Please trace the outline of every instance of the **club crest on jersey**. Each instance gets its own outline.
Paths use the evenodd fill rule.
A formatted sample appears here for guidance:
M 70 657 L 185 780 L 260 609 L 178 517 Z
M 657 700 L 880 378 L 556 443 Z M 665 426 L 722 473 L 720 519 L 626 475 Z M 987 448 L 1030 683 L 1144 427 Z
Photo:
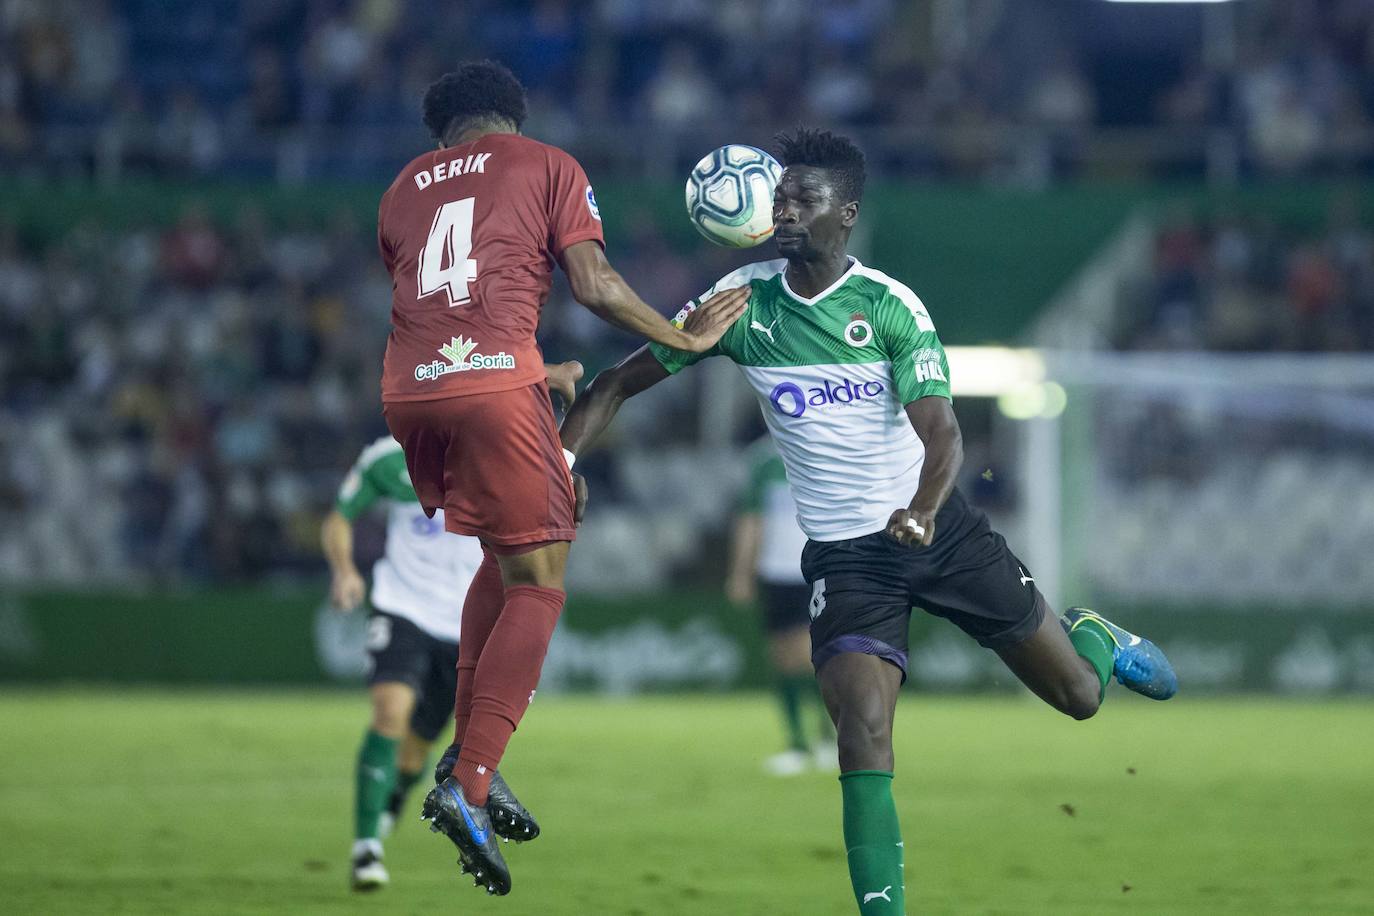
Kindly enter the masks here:
M 450 342 L 439 347 L 438 351 L 445 359 L 417 365 L 415 369 L 415 377 L 417 381 L 433 380 L 449 373 L 493 369 L 514 369 L 516 365 L 515 357 L 503 351 L 491 355 L 476 353 L 477 341 L 460 336 L 451 338 Z
M 592 217 L 598 221 L 602 219 L 599 211 L 599 207 L 596 201 L 593 191 L 592 186 L 588 185 L 585 190 L 585 196 L 588 208 Z
M 851 316 L 851 320 L 844 329 L 843 336 L 846 343 L 853 347 L 860 348 L 867 346 L 871 341 L 873 336 L 873 329 L 862 314 L 857 313 Z

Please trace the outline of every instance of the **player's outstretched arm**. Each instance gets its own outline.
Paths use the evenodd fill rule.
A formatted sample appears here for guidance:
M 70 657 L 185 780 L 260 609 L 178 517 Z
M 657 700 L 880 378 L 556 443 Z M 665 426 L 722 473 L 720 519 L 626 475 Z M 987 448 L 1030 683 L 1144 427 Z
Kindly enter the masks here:
M 962 434 L 950 400 L 940 396 L 927 396 L 905 404 L 905 410 L 909 420 L 925 448 L 925 457 L 917 492 L 907 508 L 893 511 L 886 530 L 897 540 L 907 546 L 928 546 L 935 537 L 935 517 L 951 492 L 963 460 Z M 920 534 L 908 523 L 913 523 L 921 529 Z
M 574 298 L 604 320 L 626 331 L 675 349 L 696 353 L 710 349 L 745 310 L 749 294 L 749 287 L 723 291 L 710 298 L 695 311 L 703 316 L 688 329 L 679 329 L 643 301 L 608 262 L 600 243 L 590 240 L 572 244 L 562 254 L 562 264 L 568 276 Z
M 563 447 L 574 459 L 592 443 L 610 423 L 624 400 L 658 383 L 670 374 L 645 347 L 641 347 L 620 363 L 598 374 L 584 390 L 582 395 L 568 410 L 560 427 L 560 437 Z M 581 523 L 588 497 L 585 480 L 574 472 L 575 522 Z
M 624 401 L 667 378 L 670 374 L 646 347 L 641 347 L 617 365 L 598 374 L 568 411 L 560 427 L 561 446 L 576 455 L 581 454 L 601 433 L 610 423 Z

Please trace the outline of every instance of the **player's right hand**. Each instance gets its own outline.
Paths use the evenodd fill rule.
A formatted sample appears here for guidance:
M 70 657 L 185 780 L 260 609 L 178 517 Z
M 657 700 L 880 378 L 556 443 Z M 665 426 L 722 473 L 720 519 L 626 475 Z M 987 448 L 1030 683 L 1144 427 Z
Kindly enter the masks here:
M 886 530 L 888 534 L 904 546 L 911 547 L 929 546 L 932 542 L 935 534 L 935 513 L 904 508 L 896 510 L 891 514 Z
M 682 329 L 689 342 L 681 348 L 691 352 L 704 352 L 716 344 L 732 324 L 741 317 L 746 309 L 751 292 L 751 287 L 745 286 L 716 293 L 695 309 L 686 318 Z
M 582 475 L 575 472 L 571 472 L 575 499 L 574 514 L 575 527 L 580 527 L 588 500 L 588 487 L 585 479 Z
M 353 569 L 336 573 L 331 577 L 330 602 L 334 609 L 341 612 L 351 611 L 361 603 L 365 595 L 366 585 L 364 580 L 357 570 Z

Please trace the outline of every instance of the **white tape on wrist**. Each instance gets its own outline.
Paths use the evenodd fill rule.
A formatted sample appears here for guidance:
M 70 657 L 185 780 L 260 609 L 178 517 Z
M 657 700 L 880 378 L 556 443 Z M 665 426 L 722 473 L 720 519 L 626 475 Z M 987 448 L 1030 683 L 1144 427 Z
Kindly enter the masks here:
M 907 527 L 911 529 L 917 537 L 924 537 L 925 531 L 924 527 L 919 524 L 913 519 L 908 518 L 905 523 Z
M 569 470 L 573 468 L 576 459 L 576 455 L 565 447 L 562 451 Z

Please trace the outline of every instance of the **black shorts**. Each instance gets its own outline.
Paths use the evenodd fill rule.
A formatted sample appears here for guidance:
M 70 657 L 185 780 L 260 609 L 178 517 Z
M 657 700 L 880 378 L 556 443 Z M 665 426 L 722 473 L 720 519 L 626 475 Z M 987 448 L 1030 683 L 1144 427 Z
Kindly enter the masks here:
M 770 634 L 807 626 L 810 621 L 808 610 L 812 587 L 804 583 L 790 584 L 777 584 L 764 581 L 760 583 L 760 597 L 763 610 L 765 627 Z
M 411 730 L 429 742 L 435 739 L 453 717 L 458 644 L 445 641 L 431 635 L 406 618 L 375 610 L 368 620 L 366 644 L 370 662 L 369 685 L 381 683 L 404 683 L 416 692 L 416 704 L 411 721 Z
M 904 547 L 884 531 L 835 542 L 809 541 L 802 554 L 802 572 L 811 586 L 810 609 L 813 665 L 816 669 L 841 652 L 859 652 L 879 656 L 900 668 L 906 678 L 910 615 L 913 605 L 950 620 L 985 647 L 996 650 L 1018 644 L 1034 633 L 1044 619 L 1045 603 L 1028 571 L 989 524 L 984 513 L 968 504 L 956 488 L 937 516 L 935 539 L 930 547 Z

